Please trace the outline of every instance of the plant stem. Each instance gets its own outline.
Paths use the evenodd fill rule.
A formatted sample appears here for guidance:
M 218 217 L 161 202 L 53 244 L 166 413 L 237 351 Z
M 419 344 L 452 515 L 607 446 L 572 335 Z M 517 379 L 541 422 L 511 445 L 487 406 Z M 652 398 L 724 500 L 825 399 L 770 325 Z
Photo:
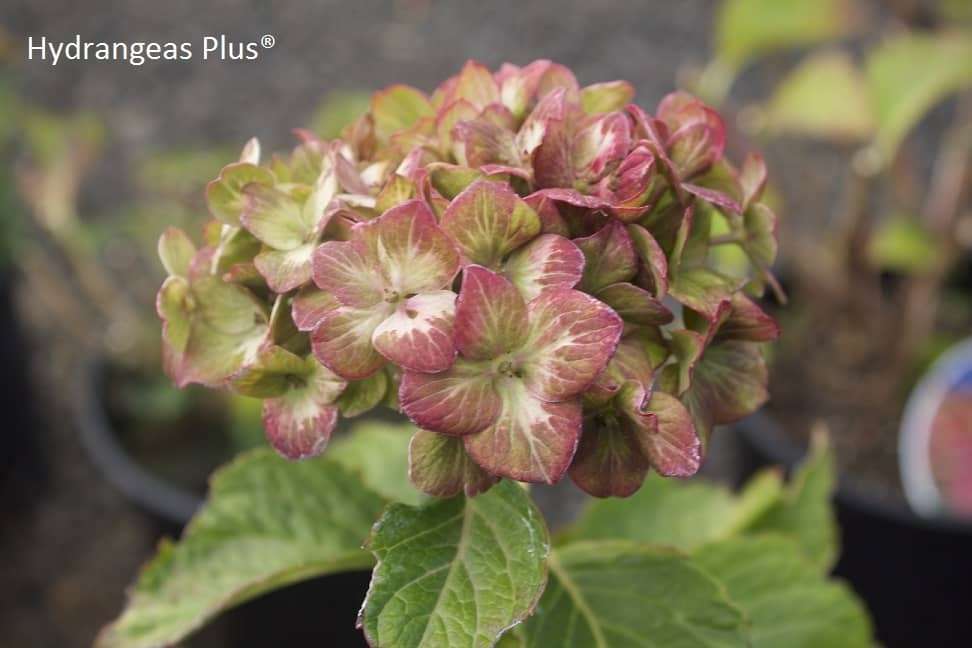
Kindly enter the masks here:
M 943 134 L 938 156 L 935 161 L 930 185 L 922 215 L 924 221 L 940 243 L 940 262 L 930 274 L 910 278 L 905 287 L 905 306 L 903 324 L 903 345 L 902 362 L 909 364 L 913 362 L 921 344 L 933 332 L 944 281 L 958 254 L 958 248 L 952 233 L 964 197 L 968 190 L 967 178 L 970 170 L 970 155 L 972 151 L 972 94 L 966 94 L 959 103 L 952 125 Z

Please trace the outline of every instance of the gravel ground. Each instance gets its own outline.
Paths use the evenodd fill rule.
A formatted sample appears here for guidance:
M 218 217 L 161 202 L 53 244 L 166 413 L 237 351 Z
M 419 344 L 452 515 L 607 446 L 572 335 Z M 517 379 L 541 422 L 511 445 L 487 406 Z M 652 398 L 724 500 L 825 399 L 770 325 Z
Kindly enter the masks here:
M 0 12 L 16 46 L 30 35 L 64 40 L 80 33 L 85 40 L 191 41 L 196 55 L 192 61 L 175 63 L 150 62 L 139 68 L 119 63 L 63 62 L 54 67 L 38 61 L 24 61 L 16 67 L 27 95 L 57 109 L 93 109 L 106 118 L 114 145 L 110 177 L 115 179 L 135 155 L 149 148 L 241 141 L 257 134 L 271 149 L 290 145 L 289 129 L 304 122 L 323 95 L 335 89 L 373 89 L 398 81 L 429 89 L 456 71 L 466 58 L 475 58 L 493 66 L 505 60 L 521 63 L 547 56 L 573 67 L 583 83 L 622 77 L 631 80 L 640 89 L 640 99 L 651 106 L 671 88 L 678 65 L 704 59 L 712 3 L 701 0 L 637 2 L 603 0 L 454 2 L 419 0 L 296 1 L 276 4 L 242 0 L 216 0 L 205 3 L 206 11 L 194 0 L 94 2 L 7 0 Z M 201 37 L 220 34 L 238 42 L 256 40 L 263 34 L 274 34 L 277 43 L 253 62 L 200 61 Z M 111 200 L 118 188 L 107 182 L 98 191 Z

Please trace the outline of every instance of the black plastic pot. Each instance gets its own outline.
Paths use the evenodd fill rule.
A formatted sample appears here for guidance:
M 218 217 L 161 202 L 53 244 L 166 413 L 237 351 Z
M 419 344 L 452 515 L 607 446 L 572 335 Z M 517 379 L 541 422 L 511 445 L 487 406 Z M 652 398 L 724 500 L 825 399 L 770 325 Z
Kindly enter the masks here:
M 33 397 L 27 363 L 27 343 L 22 333 L 13 298 L 14 275 L 0 267 L 0 365 L 0 407 L 3 411 L 4 425 L 0 447 L 0 487 L 16 482 L 23 483 L 23 487 L 11 485 L 11 489 L 21 488 L 34 495 L 46 482 L 45 471 L 37 444 L 39 423 L 33 409 L 35 402 Z M 5 499 L 2 514 L 12 513 L 14 508 L 36 501 L 36 497 L 24 497 L 22 491 Z
M 309 646 L 344 648 L 368 648 L 363 634 L 355 628 L 358 611 L 365 596 L 370 579 L 369 572 L 349 572 L 301 582 L 267 594 L 229 610 L 186 642 L 186 648 L 212 648 L 217 645 L 232 648 L 305 648 Z
M 922 518 L 913 513 L 905 503 L 893 504 L 841 475 L 836 497 L 836 509 L 842 537 L 841 555 L 834 574 L 847 580 L 864 600 L 872 614 L 879 640 L 888 648 L 944 648 L 968 646 L 972 635 L 972 525 L 953 520 Z M 790 470 L 806 452 L 783 433 L 774 419 L 761 412 L 735 425 L 748 445 L 751 470 L 767 465 L 782 465 Z
M 163 528 L 167 526 L 181 529 L 202 503 L 200 495 L 157 477 L 134 459 L 123 446 L 117 432 L 111 425 L 101 392 L 103 384 L 103 367 L 97 360 L 88 361 L 78 374 L 79 378 L 76 386 L 74 402 L 82 443 L 91 459 L 106 479 L 130 500 L 157 518 Z
M 269 646 L 301 648 L 312 645 L 349 647 L 366 646 L 363 636 L 355 627 L 357 612 L 366 593 L 370 577 L 369 572 L 352 572 L 308 580 L 261 596 L 221 615 L 188 640 L 187 648 L 222 646 L 237 648 L 262 648 Z M 75 397 L 75 406 L 83 444 L 91 459 L 110 483 L 151 516 L 153 525 L 160 533 L 177 536 L 204 500 L 200 494 L 158 477 L 141 464 L 127 451 L 109 418 L 103 392 L 105 371 L 100 363 L 91 360 L 79 374 Z

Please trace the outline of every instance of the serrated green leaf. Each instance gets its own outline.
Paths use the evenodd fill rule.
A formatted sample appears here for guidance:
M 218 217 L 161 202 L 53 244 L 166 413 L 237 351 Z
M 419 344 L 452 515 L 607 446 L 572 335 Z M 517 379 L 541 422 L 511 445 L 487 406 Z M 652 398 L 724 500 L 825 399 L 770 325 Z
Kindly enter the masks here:
M 928 110 L 951 94 L 972 85 L 972 35 L 965 33 L 949 34 L 905 34 L 888 39 L 868 56 L 866 71 L 876 112 L 878 131 L 875 143 L 884 160 L 891 160 L 900 143 L 908 133 L 921 119 Z
M 409 442 L 416 429 L 414 425 L 393 413 L 381 410 L 341 424 L 347 427 L 347 433 L 336 438 L 326 454 L 327 458 L 341 464 L 358 475 L 367 487 L 389 500 L 416 506 L 427 499 L 413 487 L 407 475 Z
M 385 502 L 341 466 L 330 461 L 287 462 L 268 450 L 257 450 L 238 459 L 213 475 L 208 501 L 197 514 L 178 543 L 164 541 L 157 556 L 145 567 L 131 593 L 124 613 L 97 637 L 97 648 L 144 648 L 174 644 L 222 611 L 269 590 L 318 575 L 367 568 L 373 563 L 371 556 L 359 547 Z
M 517 626 L 504 634 L 496 645 L 496 648 L 525 648 L 526 646 L 525 640 L 521 634 L 521 626 Z
M 842 140 L 862 140 L 871 136 L 874 128 L 874 113 L 864 77 L 849 56 L 843 52 L 827 50 L 810 55 L 777 86 L 765 109 L 766 125 L 770 132 Z
M 779 471 L 772 469 L 759 473 L 746 484 L 738 495 L 703 480 L 679 481 L 650 474 L 639 491 L 628 499 L 593 500 L 582 513 L 576 523 L 561 535 L 557 545 L 582 540 L 621 539 L 669 546 L 689 551 L 711 542 L 743 535 L 778 533 L 796 541 L 810 561 L 824 571 L 830 567 L 837 554 L 837 526 L 830 504 L 835 478 L 833 457 L 825 442 L 817 439 L 812 453 L 787 485 L 783 485 Z
M 732 69 L 737 70 L 753 57 L 780 49 L 804 46 L 837 38 L 849 33 L 854 29 L 856 21 L 849 0 L 727 0 L 721 5 L 716 24 L 716 56 Z
M 871 264 L 881 270 L 914 275 L 928 273 L 936 268 L 940 260 L 940 247 L 930 232 L 923 227 L 921 223 L 914 218 L 906 217 L 895 217 L 885 221 L 878 226 L 868 243 L 868 258 Z
M 698 480 L 686 482 L 662 477 L 652 472 L 639 491 L 628 498 L 595 500 L 585 509 L 575 525 L 564 536 L 567 541 L 598 539 L 624 539 L 674 547 L 688 550 L 725 535 L 732 526 L 734 499 L 728 490 Z
M 732 535 L 745 529 L 762 516 L 784 496 L 784 485 L 782 477 L 782 470 L 777 468 L 769 468 L 761 471 L 749 479 L 737 495 L 733 511 L 732 521 L 730 525 Z
M 522 487 L 506 480 L 474 499 L 460 497 L 436 502 L 422 508 L 393 504 L 375 527 L 369 546 L 378 559 L 360 621 L 371 645 L 384 648 L 448 646 L 452 648 L 494 646 L 502 632 L 524 619 L 533 609 L 546 581 L 546 559 L 549 548 L 548 535 L 541 516 Z
M 810 454 L 794 474 L 782 497 L 761 516 L 754 519 L 744 530 L 748 533 L 780 533 L 796 539 L 808 559 L 824 573 L 833 566 L 838 554 L 838 527 L 830 502 L 836 483 L 836 470 L 833 456 L 825 436 L 817 435 L 813 441 Z
M 745 612 L 750 622 L 751 648 L 818 648 L 866 648 L 873 645 L 871 627 L 862 604 L 847 587 L 840 583 L 827 581 L 806 559 L 797 544 L 779 535 L 726 540 L 703 547 L 693 555 L 693 561 L 725 586 L 731 600 Z
M 692 563 L 691 559 L 673 550 L 625 542 L 590 542 L 574 544 L 554 552 L 550 560 L 550 580 L 536 613 L 522 627 L 523 645 L 530 648 L 692 648 L 748 646 L 744 614 L 728 600 L 721 585 Z

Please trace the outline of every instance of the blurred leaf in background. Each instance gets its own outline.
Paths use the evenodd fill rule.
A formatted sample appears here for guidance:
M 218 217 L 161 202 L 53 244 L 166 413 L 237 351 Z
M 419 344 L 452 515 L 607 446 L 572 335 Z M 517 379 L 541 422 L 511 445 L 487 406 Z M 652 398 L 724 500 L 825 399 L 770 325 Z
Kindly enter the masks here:
M 848 53 L 831 48 L 811 53 L 781 81 L 771 96 L 750 121 L 755 130 L 764 130 L 773 135 L 796 135 L 842 142 L 850 141 L 871 142 L 872 158 L 879 167 L 893 159 L 902 141 L 931 108 L 955 93 L 972 86 L 972 34 L 955 32 L 946 34 L 906 33 L 888 38 L 867 54 L 864 66 L 858 65 Z
M 233 394 L 226 394 L 227 406 L 230 418 L 229 433 L 233 448 L 238 452 L 266 446 L 266 441 L 261 418 L 262 400 Z
M 874 129 L 873 110 L 863 75 L 848 54 L 837 50 L 825 50 L 809 55 L 780 83 L 767 103 L 764 112 L 765 126 L 771 134 L 791 134 L 843 140 L 862 141 L 870 137 Z
M 99 155 L 105 140 L 104 126 L 95 114 L 82 112 L 66 116 L 57 115 L 32 107 L 21 112 L 18 122 L 25 151 L 30 160 L 21 170 L 18 176 L 21 192 L 41 225 L 59 239 L 60 243 L 76 246 L 86 245 L 78 212 L 78 194 L 83 175 Z
M 869 54 L 866 66 L 866 73 L 874 105 L 877 130 L 875 145 L 886 161 L 893 157 L 901 141 L 929 109 L 950 95 L 972 85 L 972 33 L 940 34 L 914 34 L 896 35 L 885 41 Z
M 967 0 L 940 0 L 939 9 L 948 21 L 958 24 L 963 24 L 967 25 L 972 24 L 972 3 Z
M 938 267 L 940 245 L 933 235 L 926 229 L 918 219 L 905 215 L 897 215 L 879 224 L 870 240 L 867 252 L 869 261 L 874 267 L 882 271 L 893 272 L 908 275 L 918 275 L 930 273 Z
M 350 420 L 347 432 L 335 440 L 328 452 L 329 458 L 358 474 L 367 487 L 391 501 L 396 501 L 411 505 L 417 505 L 429 499 L 413 486 L 407 475 L 409 441 L 418 428 L 409 422 L 376 418 L 373 416 Z
M 202 192 L 207 178 L 215 178 L 223 166 L 236 155 L 235 149 L 227 146 L 215 146 L 210 148 L 181 150 L 160 151 L 147 156 L 138 164 L 135 181 L 138 190 L 158 195 L 165 195 L 181 198 L 188 196 L 197 196 L 202 206 Z
M 370 94 L 362 91 L 337 91 L 329 93 L 312 117 L 310 123 L 311 130 L 326 139 L 331 139 L 339 136 L 343 128 L 367 111 L 370 104 Z
M 861 22 L 859 8 L 850 0 L 727 0 L 721 3 L 716 17 L 714 55 L 713 60 L 702 73 L 696 91 L 707 100 L 717 104 L 721 103 L 737 75 L 755 58 L 778 50 L 798 48 L 845 37 L 855 32 Z
M 856 27 L 857 15 L 853 3 L 848 0 L 728 0 L 721 5 L 716 26 L 716 56 L 734 70 L 739 70 L 752 58 L 777 49 L 805 46 L 842 37 L 852 33 Z
M 14 260 L 14 256 L 21 245 L 23 234 L 23 227 L 21 207 L 17 198 L 13 174 L 8 172 L 0 175 L 0 272 L 4 271 Z M 6 78 L 0 77 L 0 157 L 9 158 L 13 144 L 12 140 L 16 131 L 16 121 L 19 110 L 19 101 Z

